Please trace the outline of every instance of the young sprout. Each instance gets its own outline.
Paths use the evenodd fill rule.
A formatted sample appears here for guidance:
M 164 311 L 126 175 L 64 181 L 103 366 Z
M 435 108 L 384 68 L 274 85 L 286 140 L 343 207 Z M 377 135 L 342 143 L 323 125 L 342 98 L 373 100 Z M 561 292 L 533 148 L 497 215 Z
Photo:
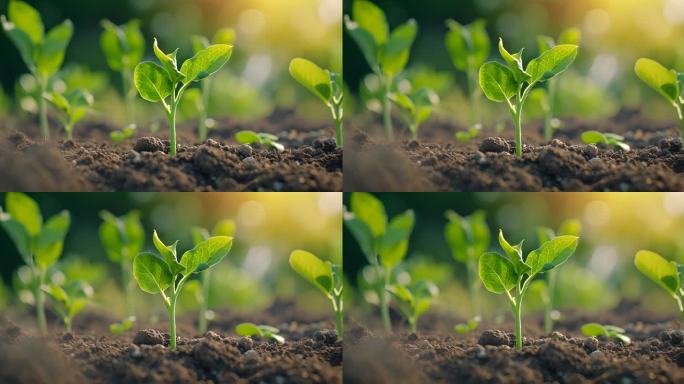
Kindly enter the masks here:
M 683 328 L 684 326 L 684 290 L 680 284 L 684 279 L 684 265 L 673 261 L 669 261 L 658 254 L 647 250 L 640 250 L 635 257 L 635 266 L 640 272 L 667 291 L 670 296 L 676 301 L 681 317 Z
M 199 117 L 198 124 L 198 136 L 201 141 L 205 141 L 208 134 L 208 127 L 213 124 L 209 123 L 208 112 L 210 100 L 211 86 L 208 77 L 200 82 L 200 102 L 198 106 Z M 192 42 L 194 53 L 197 54 L 206 49 L 212 44 L 220 44 L 233 46 L 236 38 L 236 33 L 234 29 L 230 28 L 224 28 L 217 31 L 211 41 L 206 37 L 198 35 L 192 36 Z
M 624 137 L 616 134 L 608 133 L 603 133 L 596 131 L 591 130 L 583 133 L 581 137 L 582 141 L 587 144 L 603 144 L 614 147 L 618 148 L 626 152 L 630 151 L 630 146 L 624 142 Z
M 594 337 L 603 336 L 609 339 L 613 339 L 618 340 L 625 344 L 630 344 L 631 338 L 625 335 L 625 330 L 619 327 L 611 325 L 603 325 L 596 323 L 589 323 L 582 326 L 581 331 L 584 335 L 590 337 Z
M 560 122 L 555 115 L 555 110 L 557 94 L 558 78 L 553 78 L 548 80 L 546 92 L 542 88 L 546 100 L 544 110 L 545 116 L 544 131 L 546 140 L 551 141 L 553 137 L 553 131 L 560 127 Z M 580 45 L 582 38 L 582 33 L 580 29 L 576 28 L 569 28 L 561 32 L 557 40 L 547 36 L 538 36 L 538 47 L 541 54 L 553 48 L 558 44 L 565 45 Z
M 99 213 L 103 221 L 99 228 L 99 237 L 109 259 L 113 262 L 119 264 L 121 269 L 122 283 L 126 296 L 126 305 L 127 315 L 132 316 L 135 314 L 133 299 L 133 287 L 132 266 L 135 256 L 141 252 L 143 248 L 145 240 L 145 235 L 138 211 L 132 211 L 120 217 L 115 216 L 107 211 L 103 211 Z
M 110 324 L 110 325 L 109 329 L 112 334 L 117 335 L 121 334 L 131 329 L 136 320 L 136 316 L 129 316 L 121 322 L 120 323 L 116 323 Z
M 511 54 L 505 49 L 502 38 L 499 42 L 499 51 L 507 66 L 501 64 L 497 62 L 488 62 L 482 65 L 479 74 L 479 83 L 486 97 L 492 101 L 507 104 L 514 121 L 515 127 L 516 156 L 522 157 L 522 118 L 524 105 L 534 87 L 563 73 L 574 61 L 578 53 L 578 46 L 566 44 L 555 46 L 529 62 L 525 69 L 523 65 L 522 50 L 515 54 Z
M 481 255 L 486 252 L 489 247 L 491 238 L 491 234 L 485 219 L 485 213 L 482 211 L 478 211 L 467 217 L 463 217 L 453 211 L 450 210 L 446 212 L 446 216 L 449 221 L 444 228 L 444 236 L 451 250 L 452 257 L 457 261 L 465 264 L 472 309 L 474 317 L 480 315 L 480 299 L 479 297 L 480 285 L 478 277 L 478 260 Z
M 140 63 L 136 66 L 134 73 L 134 83 L 142 98 L 150 102 L 162 104 L 168 121 L 170 132 L 170 156 L 175 157 L 177 151 L 176 136 L 176 113 L 184 93 L 194 82 L 202 81 L 220 70 L 230 59 L 232 52 L 232 46 L 223 44 L 212 45 L 196 53 L 194 57 L 185 61 L 179 70 L 177 63 L 177 50 L 169 54 L 164 53 L 159 47 L 155 38 L 153 46 L 155 54 L 161 65 L 148 61 Z
M 481 316 L 475 316 L 466 323 L 460 323 L 455 325 L 455 331 L 460 334 L 466 334 L 477 329 L 481 321 Z
M 271 326 L 265 325 L 256 325 L 252 323 L 241 323 L 235 327 L 235 331 L 238 335 L 246 337 L 250 337 L 257 336 L 262 338 L 269 339 L 273 340 L 281 344 L 285 344 L 285 338 L 277 333 L 281 332 L 276 328 Z
M 198 322 L 198 331 L 203 334 L 207 332 L 207 321 L 210 316 L 209 305 L 210 289 L 211 281 L 210 270 L 206 269 L 200 273 L 200 283 L 201 285 L 198 296 L 199 307 Z M 231 220 L 222 220 L 217 222 L 211 232 L 204 228 L 198 227 L 191 228 L 193 240 L 195 247 L 212 236 L 227 236 L 233 238 L 236 226 L 235 221 Z
M 291 61 L 289 71 L 292 77 L 305 88 L 318 97 L 331 111 L 336 127 L 336 140 L 338 148 L 343 146 L 343 133 L 342 129 L 343 115 L 343 95 L 342 78 L 340 74 L 323 69 L 311 61 L 301 58 L 296 58 Z
M 405 94 L 401 92 L 392 93 L 390 96 L 391 101 L 399 108 L 401 116 L 408 126 L 413 140 L 417 140 L 418 136 L 418 130 L 421 124 L 430 118 L 433 107 L 439 103 L 439 96 L 430 89 L 422 88 L 409 94 Z
M 316 287 L 331 301 L 336 318 L 338 339 L 342 341 L 343 335 L 343 279 L 341 266 L 333 264 L 328 261 L 324 262 L 313 254 L 309 252 L 301 250 L 295 250 L 290 254 L 289 263 L 293 270 L 306 280 Z
M 76 315 L 83 310 L 88 302 L 88 298 L 92 296 L 92 287 L 85 283 L 78 281 L 74 281 L 62 287 L 54 283 L 43 286 L 42 290 L 47 293 L 53 304 L 53 308 L 58 313 L 64 324 L 67 332 L 71 332 L 73 320 Z
M 47 117 L 47 107 L 46 100 L 41 96 L 48 92 L 48 85 L 51 78 L 55 75 L 62 65 L 67 47 L 73 35 L 73 26 L 70 20 L 66 20 L 46 33 L 42 19 L 37 10 L 23 1 L 11 0 L 8 7 L 8 16 L 2 15 L 0 18 L 4 31 L 17 48 L 25 64 L 39 86 L 39 94 L 37 102 L 39 106 L 39 115 L 41 131 L 45 140 L 49 140 L 49 127 Z
M 479 258 L 479 275 L 486 289 L 493 293 L 506 295 L 514 315 L 515 321 L 515 345 L 517 350 L 522 349 L 522 305 L 524 297 L 531 283 L 537 276 L 563 264 L 575 252 L 579 238 L 575 236 L 559 236 L 542 244 L 539 248 L 528 253 L 527 257 L 523 258 L 522 242 L 512 247 L 505 239 L 502 231 L 499 231 L 499 244 L 504 251 L 504 255 L 492 252 L 486 253 Z
M 398 307 L 409 323 L 410 331 L 415 334 L 417 328 L 417 324 L 418 318 L 424 314 L 429 308 L 434 298 L 438 296 L 439 290 L 435 284 L 430 281 L 422 280 L 411 285 L 405 286 L 398 283 L 387 287 L 387 291 L 391 294 L 397 303 Z
M 241 144 L 260 144 L 274 149 L 280 152 L 284 151 L 285 147 L 278 142 L 278 137 L 274 135 L 266 133 L 258 133 L 248 130 L 238 132 L 235 136 L 236 141 Z
M 471 127 L 468 132 L 462 132 L 456 137 L 465 142 L 466 134 L 468 139 L 475 137 L 479 132 L 482 126 L 481 121 L 479 105 L 479 89 L 477 82 L 478 70 L 487 60 L 489 56 L 491 47 L 491 42 L 486 30 L 486 22 L 483 20 L 478 20 L 468 25 L 462 25 L 450 18 L 446 23 L 449 30 L 445 39 L 445 43 L 453 64 L 455 68 L 466 73 L 468 83 L 468 87 L 467 91 L 471 101 L 471 118 L 472 122 Z
M 389 223 L 383 203 L 372 195 L 368 193 L 352 193 L 350 199 L 351 212 L 346 212 L 344 216 L 345 225 L 355 238 L 361 250 L 374 270 L 378 278 L 375 289 L 377 294 L 383 323 L 386 331 L 391 333 L 392 327 L 389 314 L 389 304 L 387 290 L 393 270 L 403 261 L 408 249 L 409 239 L 414 226 L 415 218 L 413 210 L 408 210 L 394 217 Z
M 417 33 L 417 23 L 412 19 L 401 25 L 390 33 L 388 23 L 384 11 L 369 1 L 365 0 L 355 0 L 352 6 L 352 18 L 345 16 L 345 25 L 348 32 L 360 49 L 372 71 L 376 74 L 381 81 L 383 90 L 383 118 L 386 135 L 389 141 L 393 141 L 393 131 L 391 117 L 391 105 L 390 96 L 394 79 L 401 74 L 408 62 L 411 48 Z
M 69 140 L 73 140 L 73 131 L 75 124 L 85 117 L 89 108 L 94 103 L 93 96 L 88 92 L 81 89 L 75 89 L 63 95 L 55 92 L 51 93 L 46 93 L 42 96 L 47 100 L 59 111 L 58 118 L 62 124 Z
M 114 141 L 121 141 L 132 136 L 133 131 L 136 129 L 134 105 L 136 94 L 133 84 L 133 75 L 135 66 L 143 59 L 145 52 L 145 43 L 140 27 L 140 20 L 132 20 L 122 25 L 116 25 L 108 20 L 102 20 L 101 24 L 104 30 L 100 37 L 100 45 L 110 69 L 120 74 L 122 79 L 123 93 L 126 104 L 126 110 L 128 125 L 120 131 L 113 132 L 111 136 Z
M 14 243 L 25 263 L 29 267 L 33 277 L 30 283 L 36 308 L 36 312 L 39 329 L 44 335 L 47 331 L 44 308 L 44 292 L 41 288 L 44 283 L 48 268 L 55 264 L 60 257 L 62 252 L 64 239 L 70 225 L 70 216 L 68 211 L 62 211 L 44 222 L 39 208 L 36 202 L 25 194 L 11 192 L 6 194 L 5 211 L 0 206 L 0 223 Z
M 674 108 L 680 121 L 682 138 L 684 139 L 684 114 L 683 110 L 684 100 L 680 93 L 684 87 L 683 79 L 684 75 L 673 69 L 669 70 L 659 63 L 651 59 L 645 58 L 641 58 L 636 62 L 635 69 L 636 75 L 645 83 L 663 96 Z
M 200 243 L 190 250 L 185 252 L 179 261 L 176 248 L 178 241 L 170 245 L 165 245 L 154 230 L 153 237 L 153 243 L 159 254 L 144 252 L 137 255 L 134 260 L 133 269 L 133 275 L 139 286 L 144 292 L 161 295 L 169 317 L 170 340 L 169 347 L 172 351 L 176 346 L 176 330 L 175 313 L 177 300 L 185 284 L 192 275 L 208 269 L 219 263 L 230 251 L 232 244 L 232 238 L 224 236 L 212 237 Z

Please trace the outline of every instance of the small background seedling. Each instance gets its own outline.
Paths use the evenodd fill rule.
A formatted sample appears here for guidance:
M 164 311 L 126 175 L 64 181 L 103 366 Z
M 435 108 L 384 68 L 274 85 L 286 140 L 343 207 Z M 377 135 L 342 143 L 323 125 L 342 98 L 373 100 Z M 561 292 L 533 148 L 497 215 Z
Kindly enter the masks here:
M 418 131 L 421 124 L 430 118 L 433 109 L 439 102 L 439 96 L 431 90 L 426 88 L 422 88 L 407 94 L 399 92 L 395 92 L 390 95 L 390 99 L 395 105 L 399 107 L 400 115 L 407 125 L 411 134 L 413 140 L 417 140 L 418 136 Z
M 278 137 L 274 135 L 266 133 L 258 133 L 251 131 L 246 130 L 236 133 L 235 138 L 238 143 L 243 144 L 251 145 L 252 144 L 260 144 L 274 149 L 280 152 L 284 151 L 285 147 L 278 142 Z
M 262 338 L 269 339 L 273 340 L 281 344 L 285 344 L 285 338 L 277 333 L 281 332 L 276 328 L 271 326 L 265 325 L 256 325 L 252 323 L 241 323 L 235 327 L 235 331 L 238 335 L 246 337 L 252 337 L 257 336 Z
M 603 325 L 596 323 L 589 323 L 582 326 L 581 330 L 583 334 L 590 337 L 594 337 L 603 336 L 609 339 L 613 339 L 618 340 L 625 344 L 631 344 L 631 338 L 625 335 L 625 330 L 619 327 L 611 325 Z
M 59 113 L 57 114 L 58 118 L 62 124 L 67 136 L 68 141 L 73 139 L 73 132 L 75 124 L 83 119 L 94 102 L 93 96 L 87 91 L 80 89 L 75 89 L 64 94 L 56 93 L 58 92 L 46 93 L 42 96 L 51 103 Z
M 428 311 L 433 300 L 439 295 L 439 290 L 435 284 L 430 281 L 422 280 L 407 286 L 398 283 L 387 287 L 387 291 L 392 295 L 400 311 L 406 318 L 408 322 L 410 330 L 414 334 L 417 330 L 417 322 L 420 316 Z
M 676 302 L 681 316 L 682 326 L 684 329 L 684 290 L 680 284 L 684 279 L 684 265 L 672 261 L 668 261 L 657 253 L 646 250 L 640 250 L 635 257 L 635 265 L 638 270 L 651 280 L 667 291 Z
M 480 316 L 476 316 L 468 321 L 467 323 L 460 323 L 455 325 L 455 331 L 460 334 L 466 334 L 473 331 L 477 329 L 481 321 L 482 320 Z
M 681 125 L 681 135 L 684 140 L 684 116 L 683 109 L 684 99 L 680 93 L 684 88 L 684 74 L 680 73 L 673 69 L 669 70 L 659 63 L 651 59 L 645 58 L 641 58 L 636 62 L 635 71 L 638 77 L 646 84 L 664 97 L 675 109 Z
M 136 320 L 136 316 L 129 316 L 121 322 L 120 323 L 116 323 L 110 324 L 109 329 L 112 334 L 117 335 L 121 334 L 131 329 L 132 329 L 133 326 Z
M 42 290 L 47 293 L 53 305 L 54 310 L 58 313 L 63 322 L 67 332 L 71 332 L 74 317 L 84 309 L 88 302 L 88 298 L 92 297 L 93 293 L 92 287 L 87 283 L 79 281 L 74 281 L 62 286 L 53 283 L 43 286 Z
M 587 131 L 582 134 L 581 138 L 584 143 L 589 144 L 603 144 L 614 147 L 618 148 L 626 152 L 630 151 L 630 146 L 624 142 L 624 137 L 616 134 L 608 133 L 603 133 L 596 131 Z

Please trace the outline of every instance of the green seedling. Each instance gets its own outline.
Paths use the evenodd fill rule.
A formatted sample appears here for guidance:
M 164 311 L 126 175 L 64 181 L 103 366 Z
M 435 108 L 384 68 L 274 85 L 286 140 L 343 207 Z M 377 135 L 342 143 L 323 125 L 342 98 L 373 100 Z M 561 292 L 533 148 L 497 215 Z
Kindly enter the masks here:
M 417 23 L 412 19 L 401 25 L 390 33 L 389 26 L 384 11 L 369 1 L 365 0 L 355 0 L 352 6 L 352 18 L 345 16 L 345 24 L 347 31 L 359 47 L 364 57 L 371 69 L 382 82 L 383 94 L 383 120 L 387 139 L 392 141 L 394 137 L 391 116 L 391 103 L 390 96 L 392 92 L 392 85 L 395 78 L 402 73 L 409 60 L 410 51 L 417 33 Z
M 121 334 L 131 329 L 134 324 L 136 320 L 136 316 L 129 316 L 121 322 L 120 323 L 116 323 L 110 324 L 109 329 L 112 334 L 117 335 Z
M 557 315 L 555 298 L 556 294 L 557 276 L 557 269 L 552 269 L 545 274 L 544 279 L 539 282 L 542 286 L 540 287 L 543 301 L 544 301 L 544 328 L 546 333 L 549 334 L 553 331 L 553 325 L 554 317 L 558 317 Z M 539 246 L 559 236 L 581 236 L 582 225 L 579 220 L 572 219 L 563 222 L 556 233 L 552 229 L 545 227 L 541 227 L 537 228 L 537 238 Z
M 491 234 L 483 211 L 478 211 L 467 217 L 463 217 L 453 211 L 450 210 L 446 212 L 446 216 L 449 221 L 446 225 L 444 231 L 445 238 L 451 250 L 452 256 L 458 262 L 465 264 L 469 291 L 473 313 L 474 317 L 480 315 L 480 310 L 479 306 L 480 302 L 480 285 L 478 277 L 478 261 L 481 255 L 485 253 L 489 247 L 491 239 Z
M 175 316 L 177 300 L 185 284 L 192 275 L 199 273 L 216 265 L 228 254 L 232 246 L 232 238 L 224 236 L 212 237 L 200 243 L 190 250 L 185 252 L 179 260 L 177 256 L 177 247 L 178 241 L 170 245 L 165 245 L 154 230 L 153 237 L 153 243 L 159 254 L 144 252 L 137 255 L 134 260 L 133 267 L 133 275 L 139 286 L 143 291 L 152 294 L 161 294 L 168 314 L 170 334 L 169 348 L 173 350 L 176 346 L 176 327 Z
M 504 251 L 504 255 L 492 252 L 481 255 L 479 262 L 479 275 L 486 289 L 493 293 L 506 295 L 514 315 L 515 321 L 515 345 L 517 350 L 522 349 L 522 305 L 524 297 L 530 285 L 538 275 L 545 273 L 563 264 L 576 250 L 579 238 L 575 236 L 558 236 L 546 242 L 536 249 L 528 253 L 526 258 L 523 258 L 522 242 L 512 247 L 505 239 L 502 231 L 499 231 L 499 244 Z
M 280 152 L 284 151 L 285 147 L 278 142 L 278 137 L 274 135 L 266 133 L 258 133 L 251 131 L 246 130 L 238 132 L 235 136 L 236 141 L 241 144 L 245 144 L 249 145 L 254 144 L 260 144 L 274 149 Z
M 676 301 L 681 317 L 683 328 L 684 326 L 684 289 L 681 284 L 684 279 L 684 264 L 680 264 L 673 261 L 669 261 L 658 254 L 647 250 L 640 250 L 635 257 L 635 265 L 638 270 L 669 293 L 672 298 Z
M 480 316 L 476 316 L 468 321 L 467 323 L 460 323 L 455 325 L 455 331 L 458 333 L 463 335 L 473 331 L 477 329 L 478 328 L 481 321 L 481 317 Z
M 145 53 L 145 42 L 141 30 L 139 20 L 132 20 L 122 25 L 116 25 L 108 20 L 103 20 L 101 24 L 104 30 L 100 37 L 100 46 L 105 56 L 107 63 L 111 70 L 118 72 L 121 76 L 123 89 L 123 93 L 126 104 L 126 110 L 128 125 L 120 131 L 112 133 L 112 139 L 116 141 L 121 141 L 131 136 L 136 127 L 135 118 L 135 100 L 136 94 L 133 84 L 133 75 L 135 67 L 143 58 Z
M 266 339 L 270 339 L 275 341 L 281 344 L 285 344 L 285 338 L 277 333 L 281 332 L 276 328 L 271 326 L 265 325 L 256 325 L 252 323 L 241 323 L 235 327 L 235 331 L 238 335 L 246 337 L 252 337 L 257 336 Z
M 669 70 L 659 63 L 651 59 L 645 58 L 641 58 L 636 62 L 635 69 L 636 75 L 645 83 L 664 97 L 674 108 L 680 121 L 682 138 L 684 139 L 684 113 L 683 111 L 684 99 L 681 94 L 684 89 L 684 74 L 680 73 L 673 69 Z
M 389 222 L 383 203 L 372 195 L 368 193 L 352 193 L 350 199 L 351 212 L 346 212 L 344 219 L 345 224 L 356 240 L 361 250 L 379 278 L 375 287 L 379 301 L 379 305 L 384 326 L 387 332 L 391 332 L 392 328 L 389 313 L 389 303 L 387 289 L 390 284 L 390 279 L 392 272 L 403 260 L 407 253 L 410 236 L 414 226 L 415 216 L 413 210 L 408 210 L 396 216 Z
M 558 83 L 558 78 L 553 78 L 548 80 L 545 92 L 545 106 L 544 110 L 545 118 L 544 126 L 545 138 L 548 142 L 552 140 L 554 130 L 560 128 L 560 122 L 555 115 L 555 111 Z M 580 29 L 576 28 L 569 28 L 561 32 L 557 40 L 547 36 L 538 36 L 538 43 L 539 53 L 542 54 L 550 50 L 558 45 L 580 45 L 582 38 L 582 33 Z
M 331 111 L 336 127 L 336 140 L 338 148 L 343 146 L 343 92 L 342 79 L 341 75 L 322 68 L 310 61 L 302 58 L 296 58 L 291 61 L 289 71 L 292 77 L 305 88 L 318 97 Z
M 456 139 L 460 142 L 467 142 L 475 138 L 479 135 L 481 128 L 479 127 L 471 127 L 466 131 L 460 131 L 455 134 Z
M 94 101 L 93 96 L 87 91 L 80 89 L 76 89 L 65 94 L 56 93 L 56 92 L 43 94 L 43 98 L 47 100 L 59 111 L 58 118 L 62 124 L 67 136 L 68 141 L 73 139 L 73 132 L 75 124 L 83 119 L 86 115 L 90 106 L 92 106 Z
M 120 130 L 117 130 L 110 133 L 110 138 L 115 142 L 121 142 L 128 139 L 132 137 L 135 132 L 137 128 L 134 124 L 131 124 Z
M 439 96 L 431 90 L 423 88 L 409 94 L 398 92 L 392 93 L 390 96 L 391 101 L 399 108 L 400 115 L 405 122 L 407 124 L 413 140 L 417 140 L 418 136 L 418 130 L 421 124 L 430 118 L 433 107 L 439 103 Z
M 44 285 L 42 289 L 48 296 L 51 300 L 54 309 L 63 321 L 66 331 L 71 333 L 73 320 L 76 315 L 84 309 L 88 302 L 88 298 L 92 296 L 92 287 L 85 283 L 78 281 L 74 281 L 63 287 L 53 283 L 48 285 Z
M 603 133 L 596 131 L 591 130 L 583 133 L 581 137 L 582 141 L 587 144 L 603 144 L 614 147 L 618 148 L 626 152 L 630 151 L 630 146 L 624 142 L 624 137 L 616 134 L 608 133 Z
M 609 339 L 613 339 L 618 340 L 625 344 L 631 344 L 631 338 L 626 335 L 624 329 L 616 326 L 610 325 L 603 325 L 596 323 L 588 323 L 582 326 L 581 331 L 583 334 L 589 337 L 596 337 L 603 336 Z
M 32 273 L 32 278 L 30 284 L 36 308 L 36 312 L 39 329 L 44 335 L 47 331 L 44 307 L 44 292 L 41 288 L 45 281 L 48 268 L 55 264 L 62 254 L 64 239 L 70 225 L 70 215 L 68 211 L 62 211 L 44 222 L 39 207 L 35 201 L 23 193 L 11 193 L 6 194 L 5 213 L 0 206 L 0 223 L 14 243 L 24 261 Z
M 199 117 L 198 124 L 198 136 L 201 141 L 206 141 L 208 134 L 208 127 L 212 124 L 206 124 L 209 119 L 208 114 L 211 90 L 211 84 L 208 77 L 200 81 L 200 102 L 198 106 Z M 204 36 L 196 35 L 192 37 L 192 42 L 194 53 L 198 54 L 202 51 L 209 48 L 213 44 L 217 44 L 233 46 L 236 38 L 236 33 L 234 29 L 230 28 L 224 28 L 217 31 L 211 41 Z
M 15 0 L 10 0 L 8 10 L 8 16 L 2 15 L 0 19 L 5 33 L 17 48 L 25 64 L 39 86 L 39 91 L 37 99 L 40 124 L 42 134 L 45 140 L 49 140 L 49 128 L 47 116 L 47 104 L 42 95 L 48 92 L 48 85 L 50 80 L 60 69 L 64 60 L 65 52 L 71 40 L 73 33 L 73 25 L 70 20 L 66 20 L 46 33 L 41 16 L 36 9 L 24 2 Z
M 209 317 L 209 303 L 211 279 L 210 270 L 208 269 L 200 272 L 200 292 L 197 296 L 199 304 L 198 325 L 199 332 L 203 334 L 207 332 L 207 321 Z M 191 228 L 194 245 L 197 246 L 202 242 L 207 240 L 212 236 L 225 236 L 233 238 L 235 233 L 236 223 L 232 220 L 223 220 L 216 223 L 211 233 L 206 228 L 196 227 Z
M 387 290 L 395 300 L 399 309 L 406 318 L 409 324 L 410 331 L 415 333 L 417 329 L 417 322 L 420 316 L 428 311 L 433 299 L 438 296 L 439 290 L 435 284 L 429 281 L 424 280 L 408 286 L 397 284 L 388 286 Z
M 468 25 L 462 25 L 455 21 L 450 19 L 446 23 L 449 30 L 445 39 L 446 48 L 450 55 L 452 62 L 456 69 L 466 73 L 468 83 L 468 87 L 467 91 L 471 101 L 472 119 L 471 128 L 466 132 L 459 132 L 456 138 L 463 142 L 467 134 L 468 139 L 476 137 L 482 127 L 479 106 L 479 90 L 477 77 L 479 68 L 486 62 L 489 56 L 491 48 L 491 42 L 486 30 L 486 22 L 483 20 L 478 20 Z
M 575 60 L 578 53 L 579 46 L 567 44 L 555 46 L 529 62 L 526 69 L 523 65 L 522 50 L 515 54 L 510 54 L 504 46 L 502 38 L 499 42 L 499 51 L 507 66 L 501 64 L 497 62 L 488 62 L 482 65 L 479 74 L 479 83 L 486 97 L 492 101 L 507 104 L 514 121 L 515 127 L 516 156 L 522 157 L 522 119 L 524 106 L 528 97 L 535 86 L 550 80 L 564 72 Z
M 310 252 L 299 250 L 295 250 L 290 254 L 289 261 L 290 267 L 303 278 L 319 289 L 331 302 L 335 313 L 338 337 L 340 341 L 343 337 L 343 282 L 342 269 L 340 265 L 333 264 L 328 261 L 323 261 Z
M 127 315 L 132 316 L 135 314 L 133 295 L 134 284 L 132 274 L 132 267 L 134 258 L 142 251 L 145 241 L 145 234 L 138 211 L 132 211 L 120 217 L 115 216 L 107 211 L 103 211 L 99 214 L 103 221 L 100 225 L 99 230 L 99 237 L 109 259 L 113 262 L 119 264 L 121 269 L 122 283 L 126 296 L 126 305 Z
M 142 98 L 152 103 L 161 103 L 166 115 L 170 131 L 170 156 L 175 157 L 177 151 L 176 136 L 176 114 L 183 95 L 190 85 L 196 82 L 202 81 L 220 70 L 230 59 L 232 52 L 232 46 L 223 44 L 212 45 L 200 51 L 193 57 L 185 61 L 179 70 L 177 63 L 177 55 L 178 49 L 169 54 L 164 53 L 158 46 L 156 38 L 153 45 L 154 52 L 161 65 L 148 61 L 139 63 L 134 70 L 134 83 Z

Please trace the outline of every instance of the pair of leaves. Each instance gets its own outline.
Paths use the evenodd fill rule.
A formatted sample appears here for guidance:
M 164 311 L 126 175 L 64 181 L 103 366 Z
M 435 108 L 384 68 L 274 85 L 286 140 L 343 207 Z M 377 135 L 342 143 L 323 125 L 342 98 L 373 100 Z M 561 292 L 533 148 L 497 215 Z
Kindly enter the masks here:
M 456 68 L 462 71 L 466 71 L 478 68 L 485 63 L 489 55 L 491 47 L 491 42 L 486 30 L 486 22 L 483 20 L 478 20 L 468 25 L 462 25 L 454 20 L 447 20 L 448 32 L 445 39 L 445 43 L 453 64 Z
M 630 344 L 631 338 L 625 335 L 625 331 L 623 328 L 611 325 L 603 325 L 596 323 L 589 323 L 582 326 L 581 331 L 584 335 L 591 337 L 595 337 L 602 336 L 606 337 L 610 339 L 616 339 L 621 341 L 625 344 Z
M 421 280 L 409 286 L 398 284 L 388 286 L 387 290 L 397 302 L 400 309 L 406 317 L 416 319 L 425 313 L 429 308 L 434 298 L 438 296 L 439 292 L 438 288 L 433 282 L 425 280 Z
M 448 211 L 447 216 L 449 223 L 445 226 L 444 233 L 445 238 L 452 252 L 454 259 L 464 263 L 470 260 L 480 257 L 488 248 L 490 243 L 491 235 L 489 228 L 486 222 L 485 212 L 478 211 L 467 217 L 463 217 L 452 211 Z
M 87 298 L 92 296 L 92 288 L 89 284 L 79 281 L 74 281 L 63 287 L 53 283 L 42 287 L 42 289 L 52 300 L 56 309 L 64 319 L 71 320 L 80 312 L 84 309 L 88 302 Z
M 403 114 L 409 125 L 415 127 L 416 129 L 424 122 L 430 118 L 433 108 L 439 103 L 440 99 L 438 95 L 432 90 L 425 88 L 421 88 L 414 92 L 407 94 L 401 92 L 397 92 L 390 94 L 390 100 L 399 107 Z
M 277 335 L 280 331 L 276 328 L 271 326 L 265 325 L 258 325 L 251 323 L 241 323 L 235 327 L 235 330 L 238 335 L 246 337 L 251 337 L 256 336 L 264 338 L 268 338 L 276 341 L 281 344 L 285 343 L 285 340 L 283 336 Z
M 125 24 L 118 26 L 108 20 L 103 20 L 101 24 L 104 30 L 100 38 L 100 45 L 110 68 L 115 71 L 132 71 L 137 63 L 143 59 L 145 51 L 145 42 L 140 27 L 140 20 L 132 20 Z
M 259 133 L 247 130 L 236 133 L 235 138 L 238 143 L 243 144 L 260 144 L 275 149 L 280 152 L 283 152 L 285 149 L 284 145 L 278 142 L 279 138 L 274 135 L 266 133 Z
M 681 75 L 674 70 L 669 70 L 659 63 L 651 59 L 645 58 L 641 58 L 636 62 L 635 71 L 639 78 L 650 87 L 659 93 L 675 106 L 679 105 L 680 101 L 680 93 L 682 89 L 680 82 Z
M 585 131 L 581 136 L 582 141 L 587 144 L 603 144 L 616 147 L 626 152 L 630 151 L 631 147 L 624 142 L 624 138 L 623 136 L 611 133 L 603 133 L 596 131 Z
M 667 291 L 671 296 L 675 297 L 679 294 L 684 276 L 682 275 L 684 268 L 673 261 L 668 261 L 657 253 L 646 250 L 640 250 L 635 257 L 635 265 L 638 270 L 651 280 Z
M 117 217 L 107 211 L 103 211 L 100 215 L 103 221 L 99 228 L 99 237 L 110 260 L 117 263 L 126 262 L 131 262 L 137 254 L 141 252 L 144 245 L 144 230 L 140 218 L 140 213 L 137 211 L 132 211 L 120 217 Z
M 88 91 L 81 89 L 75 89 L 65 94 L 54 92 L 42 95 L 47 100 L 64 115 L 63 122 L 67 125 L 71 127 L 85 117 L 90 107 L 94 102 L 94 98 Z

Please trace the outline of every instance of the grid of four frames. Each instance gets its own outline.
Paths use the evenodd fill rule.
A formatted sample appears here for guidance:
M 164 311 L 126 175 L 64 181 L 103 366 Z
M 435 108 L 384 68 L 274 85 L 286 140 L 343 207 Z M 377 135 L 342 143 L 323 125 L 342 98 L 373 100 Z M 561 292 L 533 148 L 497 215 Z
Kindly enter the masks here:
M 647 383 L 684 383 L 684 128 L 682 88 L 684 57 L 677 43 L 684 32 L 684 0 L 561 1 L 515 0 L 262 0 L 100 1 L 0 0 L 2 69 L 0 76 L 0 364 L 1 383 Z

